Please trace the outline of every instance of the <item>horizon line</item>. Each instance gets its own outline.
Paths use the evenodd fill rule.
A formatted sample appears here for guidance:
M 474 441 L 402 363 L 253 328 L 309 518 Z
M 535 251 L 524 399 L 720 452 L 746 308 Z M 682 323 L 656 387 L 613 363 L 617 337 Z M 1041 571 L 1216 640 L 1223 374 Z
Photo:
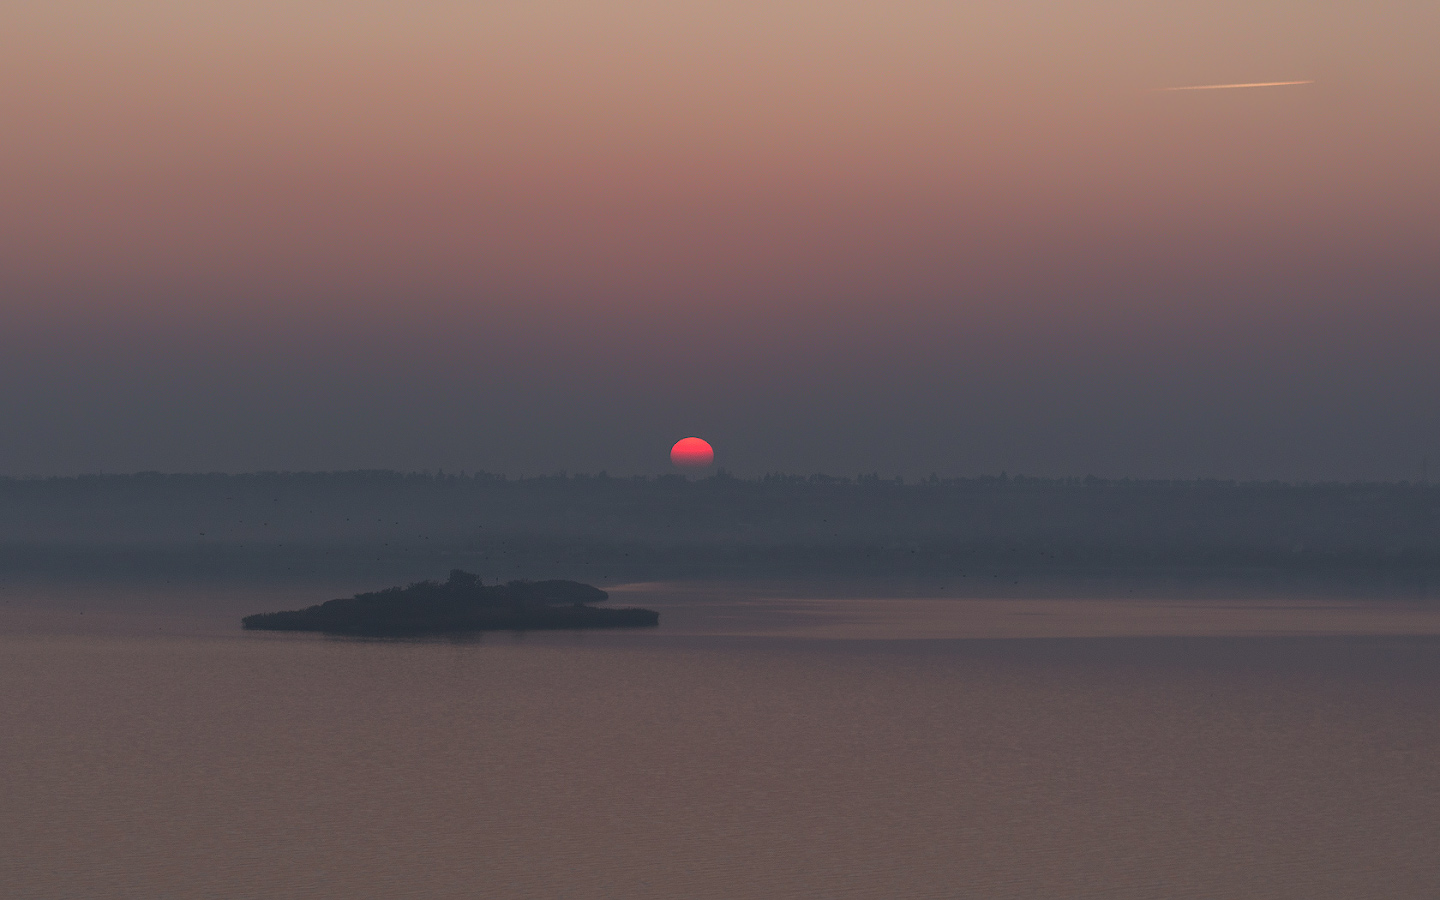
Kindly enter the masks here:
M 1238 486 L 1255 485 L 1282 485 L 1294 487 L 1349 485 L 1431 487 L 1440 486 L 1426 478 L 1365 479 L 1197 476 L 1077 475 L 1051 475 L 1010 472 L 945 475 L 881 474 L 875 471 L 835 475 L 823 472 L 768 471 L 762 474 L 738 474 L 719 465 L 707 473 L 657 472 L 610 475 L 606 469 L 594 473 L 562 470 L 550 473 L 512 474 L 479 469 L 443 470 L 411 470 L 384 468 L 319 470 L 173 471 L 148 470 L 111 472 L 82 472 L 66 474 L 0 474 L 0 483 L 74 481 L 105 478 L 133 479 L 210 478 L 380 476 L 398 479 L 447 479 L 520 483 L 535 480 L 584 480 L 647 481 L 676 477 L 699 481 L 717 478 L 746 482 L 762 482 L 768 479 L 796 479 L 861 484 L 873 482 L 912 485 L 989 480 L 1008 481 L 1143 483 L 1220 483 Z

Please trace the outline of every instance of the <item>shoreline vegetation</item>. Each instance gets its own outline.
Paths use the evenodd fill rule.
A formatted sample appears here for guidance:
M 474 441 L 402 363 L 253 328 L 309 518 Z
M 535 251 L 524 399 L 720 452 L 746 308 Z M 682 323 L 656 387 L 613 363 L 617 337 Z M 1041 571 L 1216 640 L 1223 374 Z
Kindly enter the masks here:
M 1041 576 L 1233 577 L 1434 584 L 1440 577 L 1440 486 L 1419 482 L 1299 483 L 999 476 L 914 479 L 775 475 L 742 479 L 720 471 L 708 477 L 572 475 L 513 478 L 484 474 L 422 474 L 360 471 L 323 473 L 149 474 L 0 479 L 0 576 L 350 578 L 396 584 L 459 567 L 504 581 L 555 577 L 604 584 L 659 580 L 733 578 Z
M 446 582 L 427 581 L 332 600 L 301 610 L 254 614 L 241 619 L 244 630 L 306 631 L 363 636 L 403 636 L 495 630 L 551 630 L 658 626 L 659 613 L 641 608 L 603 608 L 592 605 L 609 599 L 606 592 L 590 585 L 562 580 L 484 585 L 476 575 L 455 568 Z

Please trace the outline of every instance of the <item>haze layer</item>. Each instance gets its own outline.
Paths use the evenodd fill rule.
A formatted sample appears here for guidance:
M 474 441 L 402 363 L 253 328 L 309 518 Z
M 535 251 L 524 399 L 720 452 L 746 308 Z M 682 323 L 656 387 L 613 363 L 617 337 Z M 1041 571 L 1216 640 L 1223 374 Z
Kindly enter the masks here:
M 1199 7 L 1131 2 L 923 4 L 776 2 L 301 3 L 16 3 L 1 11 L 0 294 L 8 345 L 0 369 L 0 472 L 411 467 L 654 472 L 675 438 L 696 433 L 714 441 L 721 464 L 746 473 L 773 470 L 1272 477 L 1417 478 L 1425 453 L 1440 453 L 1435 334 L 1440 227 L 1440 66 L 1429 44 L 1440 18 L 1433 4 L 1214 3 Z M 1314 79 L 1313 84 L 1244 91 L 1161 92 L 1160 87 Z

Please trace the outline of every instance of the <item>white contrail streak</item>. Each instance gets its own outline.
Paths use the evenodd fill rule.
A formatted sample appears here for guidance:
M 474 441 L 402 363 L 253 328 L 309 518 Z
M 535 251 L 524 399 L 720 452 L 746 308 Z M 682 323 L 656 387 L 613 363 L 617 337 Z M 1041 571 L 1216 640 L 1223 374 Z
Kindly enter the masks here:
M 1297 80 L 1295 81 L 1285 81 L 1254 83 L 1220 84 L 1160 88 L 1155 90 L 1163 92 L 1211 90 L 1267 87 L 1311 84 L 1316 83 L 1312 80 Z

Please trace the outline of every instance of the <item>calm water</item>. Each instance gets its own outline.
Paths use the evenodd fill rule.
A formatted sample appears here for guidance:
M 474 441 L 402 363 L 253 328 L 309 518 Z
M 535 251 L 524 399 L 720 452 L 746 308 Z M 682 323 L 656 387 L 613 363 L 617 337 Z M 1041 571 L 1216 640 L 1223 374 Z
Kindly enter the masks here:
M 0 888 L 5 897 L 512 897 L 1437 898 L 1440 888 L 1440 612 L 1432 602 L 1111 598 L 798 597 L 777 588 L 640 586 L 617 592 L 663 610 L 661 629 L 639 633 L 488 635 L 473 641 L 358 641 L 240 632 L 235 615 L 322 599 L 334 593 L 300 588 L 14 587 L 0 595 Z

